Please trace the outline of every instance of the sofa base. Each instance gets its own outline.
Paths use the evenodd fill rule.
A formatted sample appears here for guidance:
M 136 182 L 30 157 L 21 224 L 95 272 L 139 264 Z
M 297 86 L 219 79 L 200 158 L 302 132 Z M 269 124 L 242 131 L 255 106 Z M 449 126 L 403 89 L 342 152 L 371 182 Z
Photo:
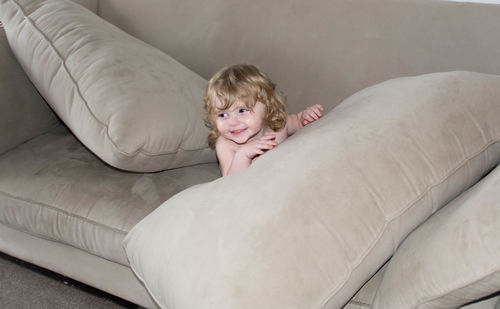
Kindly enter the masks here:
M 0 251 L 12 256 L 71 278 L 147 308 L 157 308 L 157 306 L 149 295 L 144 287 L 135 276 L 129 267 L 95 256 L 84 251 L 64 244 L 40 238 L 11 228 L 3 224 L 0 224 Z

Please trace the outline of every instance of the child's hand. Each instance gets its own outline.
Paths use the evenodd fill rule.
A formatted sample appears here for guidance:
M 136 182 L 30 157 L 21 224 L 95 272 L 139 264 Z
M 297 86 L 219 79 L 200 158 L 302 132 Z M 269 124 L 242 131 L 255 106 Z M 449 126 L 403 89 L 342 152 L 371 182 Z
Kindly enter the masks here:
M 252 159 L 259 155 L 263 154 L 265 151 L 273 149 L 274 147 L 278 145 L 278 142 L 275 140 L 276 136 L 275 134 L 267 134 L 248 142 L 241 146 L 240 150 L 248 159 Z
M 300 113 L 299 117 L 300 123 L 304 126 L 317 120 L 322 116 L 321 112 L 323 109 L 322 105 L 316 104 L 314 105 L 309 107 L 301 113 Z

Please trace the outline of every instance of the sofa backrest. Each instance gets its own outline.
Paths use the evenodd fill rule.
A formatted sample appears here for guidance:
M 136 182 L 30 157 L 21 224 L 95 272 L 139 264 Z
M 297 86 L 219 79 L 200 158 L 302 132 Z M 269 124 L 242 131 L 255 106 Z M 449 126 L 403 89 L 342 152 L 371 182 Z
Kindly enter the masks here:
M 59 123 L 59 121 L 23 71 L 12 52 L 6 37 L 5 30 L 0 28 L 0 132 L 2 132 L 0 140 L 0 154 L 1 154 L 30 139 L 46 132 Z M 73 0 L 96 13 L 98 6 L 98 0 Z
M 87 8 L 93 12 L 96 13 L 98 12 L 99 0 L 71 0 Z
M 326 1 L 276 0 L 205 1 L 199 0 L 107 0 L 99 2 L 99 15 L 135 36 L 161 49 L 207 79 L 222 66 L 238 63 L 253 63 L 265 70 L 288 96 L 290 111 L 297 112 L 304 106 L 319 103 L 330 109 L 355 92 L 367 86 L 395 77 L 442 71 L 467 70 L 500 74 L 500 64 L 497 60 L 500 53 L 500 5 L 493 5 L 449 2 L 442 0 L 340 0 Z
M 1 154 L 28 140 L 47 131 L 59 123 L 57 118 L 37 91 L 23 71 L 21 67 L 17 62 L 9 46 L 4 29 L 0 29 L 0 154 Z

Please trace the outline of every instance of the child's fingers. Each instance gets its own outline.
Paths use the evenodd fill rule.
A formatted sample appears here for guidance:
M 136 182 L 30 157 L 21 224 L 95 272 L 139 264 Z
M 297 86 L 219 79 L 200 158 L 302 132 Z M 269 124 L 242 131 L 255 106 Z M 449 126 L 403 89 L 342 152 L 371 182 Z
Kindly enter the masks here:
M 323 107 L 320 105 L 317 104 L 313 106 L 312 111 L 315 114 L 319 117 L 323 116 L 322 115 L 321 111 L 323 110 Z
M 267 135 L 263 135 L 263 136 L 259 138 L 262 140 L 273 140 L 277 137 L 276 136 L 275 134 L 265 134 Z
M 259 144 L 269 144 L 276 145 L 277 143 L 277 141 L 275 141 L 275 136 L 273 135 L 271 136 L 264 136 L 259 139 Z
M 320 112 L 324 109 L 323 108 L 321 105 L 317 104 L 310 107 L 311 112 L 312 112 L 318 116 L 321 117 L 322 113 Z
M 321 115 L 321 111 L 322 109 L 320 105 L 315 105 L 307 108 L 304 112 L 305 113 L 311 115 L 315 115 L 320 117 Z
M 321 106 L 322 105 L 316 104 L 310 107 L 312 109 L 321 111 L 325 109 Z
M 269 141 L 265 142 L 261 142 L 257 145 L 259 149 L 263 149 L 268 150 L 273 149 L 277 144 L 277 143 L 272 141 Z
M 310 121 L 308 122 L 313 122 L 313 121 L 318 119 L 318 115 L 317 117 L 314 113 L 312 113 L 309 111 L 306 112 L 304 116 L 305 120 Z
M 322 106 L 318 104 L 316 104 L 306 109 L 302 114 L 302 125 L 306 125 L 319 119 L 322 115 L 321 111 L 324 110 Z
M 320 111 L 312 110 L 310 115 L 311 115 L 312 118 L 314 118 L 314 120 L 318 120 L 321 116 L 321 115 Z

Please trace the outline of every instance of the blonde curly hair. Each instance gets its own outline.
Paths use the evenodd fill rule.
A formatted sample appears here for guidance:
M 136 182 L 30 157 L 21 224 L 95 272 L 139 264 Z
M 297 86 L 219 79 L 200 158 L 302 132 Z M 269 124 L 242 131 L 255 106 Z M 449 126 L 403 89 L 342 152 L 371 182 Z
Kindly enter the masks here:
M 276 86 L 267 75 L 255 66 L 246 64 L 241 64 L 223 68 L 219 71 L 209 80 L 205 98 L 205 108 L 207 112 L 205 123 L 209 128 L 208 141 L 210 146 L 214 147 L 216 141 L 220 134 L 217 128 L 216 121 L 217 115 L 221 110 L 225 110 L 229 108 L 238 100 L 242 100 L 249 109 L 253 109 L 256 103 L 260 102 L 264 104 L 266 113 L 265 124 L 275 132 L 285 128 L 288 113 L 286 103 L 286 97 L 280 92 L 276 91 Z M 217 107 L 218 101 L 222 105 Z

